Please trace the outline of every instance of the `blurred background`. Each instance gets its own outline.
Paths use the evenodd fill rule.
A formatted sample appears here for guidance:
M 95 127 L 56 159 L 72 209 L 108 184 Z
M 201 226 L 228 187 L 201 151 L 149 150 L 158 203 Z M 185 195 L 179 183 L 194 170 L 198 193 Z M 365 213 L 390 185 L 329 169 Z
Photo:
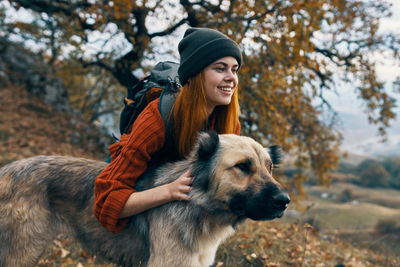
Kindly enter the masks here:
M 114 0 L 106 1 L 84 0 L 0 0 L 0 166 L 21 158 L 41 154 L 62 154 L 105 160 L 108 155 L 107 148 L 119 134 L 118 122 L 127 88 L 137 83 L 160 60 L 179 61 L 177 45 L 187 27 L 210 27 L 220 30 L 239 43 L 243 51 L 244 63 L 240 71 L 240 94 L 242 134 L 250 136 L 265 145 L 275 144 L 281 146 L 285 160 L 274 174 L 290 191 L 294 201 L 284 218 L 271 222 L 248 222 L 240 228 L 239 233 L 220 246 L 215 266 L 400 266 L 400 125 L 399 121 L 400 69 L 400 1 L 342 0 L 315 0 L 303 1 L 281 0 L 264 1 L 212 0 L 193 1 L 187 0 Z M 39 262 L 39 266 L 112 266 L 107 263 L 100 263 L 71 239 L 60 234 Z

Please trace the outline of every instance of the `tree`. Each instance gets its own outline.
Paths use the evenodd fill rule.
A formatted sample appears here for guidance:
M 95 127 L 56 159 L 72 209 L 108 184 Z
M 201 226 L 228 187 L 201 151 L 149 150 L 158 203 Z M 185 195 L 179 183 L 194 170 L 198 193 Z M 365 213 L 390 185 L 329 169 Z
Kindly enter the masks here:
M 375 160 L 369 159 L 367 159 L 360 163 L 357 168 L 359 171 L 361 180 L 361 184 L 368 187 L 388 187 L 390 182 L 390 175 L 386 170 L 381 163 Z
M 391 178 L 390 183 L 391 187 L 398 189 L 400 189 L 400 157 L 397 157 L 393 158 L 385 158 L 382 162 L 382 164 L 389 174 L 390 174 Z
M 80 0 L 8 0 L 12 8 L 18 9 L 22 7 L 32 12 L 35 23 L 22 23 L 2 22 L 1 27 L 2 34 L 31 38 L 42 44 L 51 65 L 61 58 L 61 67 L 76 62 L 91 70 L 103 69 L 122 86 L 127 87 L 137 82 L 138 78 L 132 72 L 138 69 L 147 69 L 156 59 L 176 56 L 176 39 L 181 36 L 183 27 L 200 26 L 217 28 L 242 45 L 244 53 L 244 65 L 240 72 L 243 134 L 251 136 L 264 143 L 274 143 L 282 146 L 285 151 L 296 156 L 296 166 L 299 170 L 310 166 L 322 182 L 330 180 L 326 172 L 337 166 L 341 134 L 335 127 L 337 120 L 336 113 L 324 96 L 326 92 L 337 89 L 337 79 L 351 85 L 365 104 L 364 108 L 370 122 L 378 126 L 382 135 L 394 117 L 395 98 L 389 95 L 383 82 L 378 80 L 373 55 L 389 55 L 392 59 L 399 60 L 400 37 L 392 33 L 378 33 L 380 18 L 390 16 L 390 6 L 383 1 L 367 0 L 319 0 L 297 1 L 282 0 L 260 1 L 218 0 L 214 1 L 166 0 L 143 1 L 121 0 L 100 1 Z M 88 52 L 90 45 L 97 42 L 98 49 L 88 57 Z M 296 176 L 300 181 L 305 176 L 300 172 Z M 110 45 L 117 37 L 118 45 Z

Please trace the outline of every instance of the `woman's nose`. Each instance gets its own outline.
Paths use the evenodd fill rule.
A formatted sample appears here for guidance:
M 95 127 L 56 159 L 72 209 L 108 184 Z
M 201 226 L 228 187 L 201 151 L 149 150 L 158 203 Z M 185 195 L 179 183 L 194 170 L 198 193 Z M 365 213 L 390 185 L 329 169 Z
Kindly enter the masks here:
M 237 80 L 237 77 L 236 72 L 232 71 L 233 70 L 229 70 L 226 72 L 225 79 L 225 80 L 230 81 Z

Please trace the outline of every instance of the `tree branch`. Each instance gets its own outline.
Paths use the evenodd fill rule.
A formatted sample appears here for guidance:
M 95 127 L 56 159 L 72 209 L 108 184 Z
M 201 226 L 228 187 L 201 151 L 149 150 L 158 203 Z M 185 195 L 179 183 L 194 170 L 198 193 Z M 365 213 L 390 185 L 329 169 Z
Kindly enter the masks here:
M 15 3 L 20 6 L 33 10 L 40 13 L 43 12 L 48 14 L 61 13 L 65 14 L 67 16 L 76 15 L 77 9 L 87 8 L 93 5 L 86 1 L 79 1 L 57 0 L 11 0 L 11 2 Z

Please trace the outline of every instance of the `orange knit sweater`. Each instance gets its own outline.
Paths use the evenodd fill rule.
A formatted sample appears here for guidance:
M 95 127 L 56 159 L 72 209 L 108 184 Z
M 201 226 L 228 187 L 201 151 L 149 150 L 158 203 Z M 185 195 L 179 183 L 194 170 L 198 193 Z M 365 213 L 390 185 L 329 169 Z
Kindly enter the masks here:
M 93 209 L 94 214 L 103 226 L 114 233 L 118 233 L 125 227 L 129 220 L 129 218 L 120 219 L 119 217 L 126 202 L 130 195 L 135 192 L 134 187 L 138 178 L 144 173 L 153 155 L 163 147 L 165 139 L 165 130 L 164 123 L 158 109 L 159 99 L 156 99 L 146 107 L 133 124 L 131 134 L 126 134 L 122 135 L 119 142 L 112 144 L 109 148 L 111 155 L 111 162 L 99 175 L 95 181 L 95 201 Z M 240 125 L 236 132 L 240 134 Z

